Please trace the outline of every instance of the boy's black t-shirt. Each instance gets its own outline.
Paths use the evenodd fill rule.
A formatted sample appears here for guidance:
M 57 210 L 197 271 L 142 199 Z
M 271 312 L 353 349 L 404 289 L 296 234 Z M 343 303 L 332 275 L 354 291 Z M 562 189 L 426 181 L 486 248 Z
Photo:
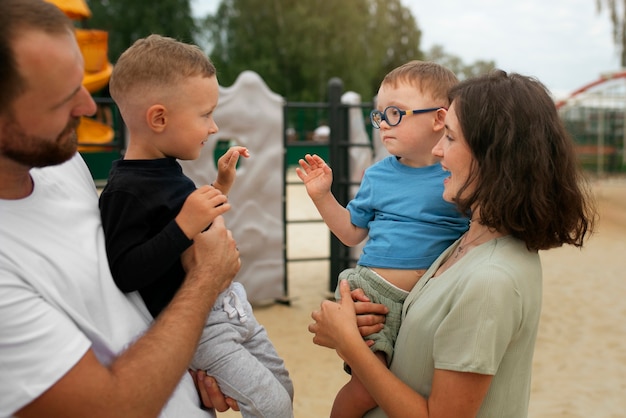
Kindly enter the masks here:
M 111 271 L 116 284 L 123 292 L 139 291 L 150 313 L 155 317 L 166 307 L 184 280 L 185 274 L 180 258 L 182 254 L 192 243 L 174 221 L 188 195 L 196 189 L 192 180 L 185 176 L 179 163 L 173 157 L 151 160 L 119 160 L 114 162 L 110 172 L 107 184 L 101 194 L 99 203 L 105 236 L 107 254 Z

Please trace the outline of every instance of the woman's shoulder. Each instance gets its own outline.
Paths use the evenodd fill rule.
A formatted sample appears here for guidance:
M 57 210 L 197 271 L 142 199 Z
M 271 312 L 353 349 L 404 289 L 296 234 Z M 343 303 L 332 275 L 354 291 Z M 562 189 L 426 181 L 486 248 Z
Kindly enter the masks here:
M 528 250 L 523 241 L 509 235 L 496 238 L 474 249 L 468 254 L 464 269 L 467 273 L 467 282 L 473 285 L 479 285 L 494 286 L 497 282 L 517 288 L 526 287 L 528 282 L 540 283 L 542 275 L 540 257 L 536 251 Z

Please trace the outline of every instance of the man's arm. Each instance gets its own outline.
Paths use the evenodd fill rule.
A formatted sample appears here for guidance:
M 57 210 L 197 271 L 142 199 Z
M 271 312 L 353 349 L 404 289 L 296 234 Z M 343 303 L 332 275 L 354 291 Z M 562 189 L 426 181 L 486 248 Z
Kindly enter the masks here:
M 230 284 L 240 267 L 239 254 L 231 234 L 225 227 L 222 217 L 218 217 L 210 229 L 194 238 L 194 245 L 182 256 L 188 272 L 185 281 L 172 301 L 156 320 L 150 329 L 107 367 L 99 363 L 91 348 L 67 374 L 39 397 L 17 413 L 18 417 L 62 416 L 67 418 L 78 417 L 157 417 L 186 371 L 197 345 L 205 321 L 218 294 Z

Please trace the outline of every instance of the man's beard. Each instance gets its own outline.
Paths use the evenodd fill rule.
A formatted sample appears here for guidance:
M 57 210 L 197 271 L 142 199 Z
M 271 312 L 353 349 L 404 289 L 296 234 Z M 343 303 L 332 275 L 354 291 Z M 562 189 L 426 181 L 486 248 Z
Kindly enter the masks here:
M 77 151 L 77 142 L 76 128 L 80 122 L 80 118 L 72 117 L 68 122 L 63 131 L 54 140 L 26 134 L 22 128 L 17 123 L 14 118 L 10 118 L 2 128 L 0 147 L 0 154 L 14 161 L 29 167 L 43 167 L 60 164 L 70 159 Z

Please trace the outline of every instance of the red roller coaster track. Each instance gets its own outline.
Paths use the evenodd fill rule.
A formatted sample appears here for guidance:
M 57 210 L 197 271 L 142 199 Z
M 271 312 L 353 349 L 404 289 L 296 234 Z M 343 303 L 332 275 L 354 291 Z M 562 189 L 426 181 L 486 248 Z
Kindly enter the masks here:
M 587 84 L 571 93 L 568 98 L 561 100 L 557 101 L 556 104 L 557 109 L 565 105 L 569 100 L 582 93 L 592 88 L 615 79 L 626 78 L 626 71 L 621 71 L 619 72 L 611 73 L 602 75 L 599 79 L 593 82 Z

